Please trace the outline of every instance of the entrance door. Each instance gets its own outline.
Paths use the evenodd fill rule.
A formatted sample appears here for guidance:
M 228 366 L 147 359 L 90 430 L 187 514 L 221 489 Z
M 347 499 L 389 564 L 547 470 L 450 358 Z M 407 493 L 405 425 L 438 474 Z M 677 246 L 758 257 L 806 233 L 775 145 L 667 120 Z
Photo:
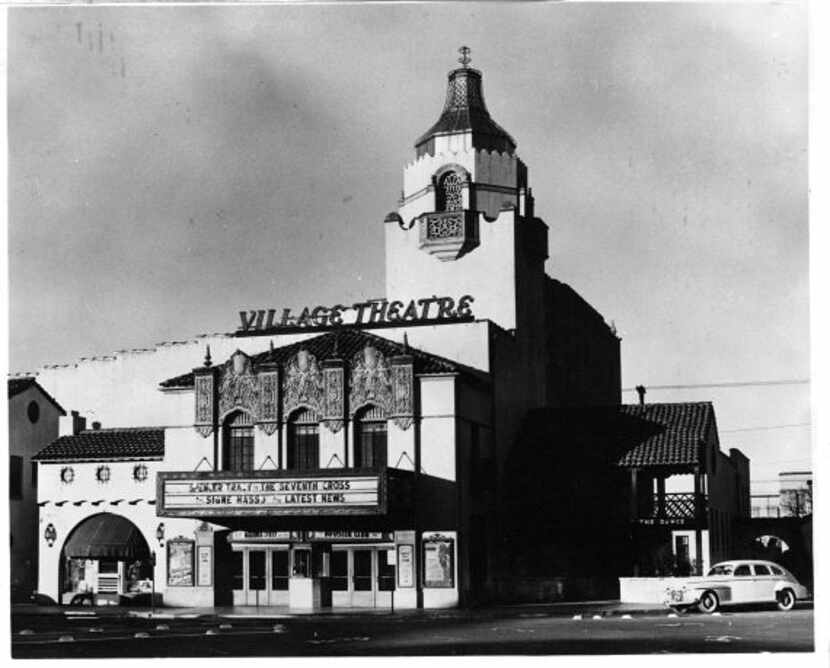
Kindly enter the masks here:
M 329 582 L 332 593 L 332 606 L 337 607 L 391 607 L 392 593 L 395 583 L 395 571 L 394 560 L 389 558 L 390 548 L 375 546 L 370 547 L 346 546 L 334 547 L 331 553 L 331 568 Z
M 374 568 L 374 557 L 375 551 L 370 549 L 355 549 L 353 552 L 353 563 L 352 586 L 353 593 L 352 600 L 352 605 L 357 606 L 369 606 L 374 607 L 375 603 Z
M 249 550 L 248 555 L 249 560 L 246 604 L 254 606 L 267 605 L 268 601 L 266 589 L 266 552 L 263 550 Z

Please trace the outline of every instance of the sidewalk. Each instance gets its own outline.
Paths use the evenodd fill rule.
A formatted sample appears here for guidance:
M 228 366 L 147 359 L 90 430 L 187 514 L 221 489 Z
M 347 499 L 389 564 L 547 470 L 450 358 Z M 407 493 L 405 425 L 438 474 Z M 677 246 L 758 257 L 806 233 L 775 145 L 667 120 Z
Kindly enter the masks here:
M 84 607 L 45 607 L 26 605 L 12 606 L 12 615 L 34 615 L 59 614 L 67 616 L 129 617 L 164 619 L 227 618 L 275 619 L 308 618 L 333 619 L 364 616 L 380 618 L 472 619 L 538 617 L 571 617 L 578 615 L 587 618 L 597 615 L 604 617 L 627 615 L 645 615 L 666 614 L 670 611 L 662 605 L 640 604 L 625 604 L 615 600 L 599 601 L 563 602 L 531 604 L 498 605 L 472 608 L 410 609 L 332 608 L 321 610 L 300 610 L 283 607 L 256 607 L 252 606 L 176 608 L 172 607 L 144 608 L 132 608 L 116 606 Z

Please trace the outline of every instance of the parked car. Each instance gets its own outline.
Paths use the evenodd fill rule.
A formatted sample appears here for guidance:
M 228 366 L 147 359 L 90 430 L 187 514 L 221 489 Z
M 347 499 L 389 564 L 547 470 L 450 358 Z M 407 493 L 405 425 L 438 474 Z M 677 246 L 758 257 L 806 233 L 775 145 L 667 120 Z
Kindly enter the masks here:
M 695 606 L 703 612 L 710 613 L 715 612 L 721 605 L 729 605 L 755 603 L 776 603 L 779 609 L 789 611 L 794 607 L 797 600 L 805 598 L 809 595 L 806 587 L 802 586 L 792 574 L 779 565 L 769 561 L 749 560 L 736 560 L 718 563 L 711 568 L 706 576 L 680 578 L 667 587 L 665 603 L 669 606 L 677 609 L 684 610 Z

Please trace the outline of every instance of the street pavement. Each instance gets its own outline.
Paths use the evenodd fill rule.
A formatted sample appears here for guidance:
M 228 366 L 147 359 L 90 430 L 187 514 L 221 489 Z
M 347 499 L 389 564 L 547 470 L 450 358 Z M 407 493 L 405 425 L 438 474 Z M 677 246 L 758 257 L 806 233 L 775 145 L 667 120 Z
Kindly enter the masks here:
M 554 606 L 522 606 L 465 610 L 280 615 L 214 611 L 157 611 L 155 617 L 132 615 L 121 609 L 33 609 L 12 611 L 12 656 L 16 658 L 113 657 L 449 655 L 626 654 L 708 652 L 807 652 L 813 650 L 813 606 L 802 606 L 788 613 L 767 609 L 743 609 L 712 615 L 693 613 L 678 616 L 660 608 L 640 609 L 617 605 L 573 604 Z

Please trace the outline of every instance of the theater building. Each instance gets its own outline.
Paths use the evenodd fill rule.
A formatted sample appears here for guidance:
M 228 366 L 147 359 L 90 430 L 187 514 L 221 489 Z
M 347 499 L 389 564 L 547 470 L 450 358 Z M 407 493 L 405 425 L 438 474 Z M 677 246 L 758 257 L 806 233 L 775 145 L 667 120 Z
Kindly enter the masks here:
M 530 411 L 543 407 L 596 406 L 615 411 L 620 402 L 619 339 L 603 318 L 568 286 L 546 275 L 548 227 L 535 213 L 528 169 L 517 155 L 515 140 L 492 119 L 484 102 L 481 73 L 470 67 L 465 53 L 461 67 L 449 72 L 445 104 L 437 122 L 416 141 L 414 159 L 405 166 L 400 206 L 377 225 L 385 236 L 386 292 L 381 300 L 300 308 L 284 303 L 239 313 L 238 330 L 41 369 L 38 380 L 58 398 L 91 415 L 106 428 L 65 433 L 40 453 L 40 590 L 63 600 L 84 588 L 113 597 L 152 586 L 168 605 L 271 605 L 295 607 L 447 607 L 485 599 L 513 565 L 504 541 L 511 518 L 505 513 L 506 459 Z

